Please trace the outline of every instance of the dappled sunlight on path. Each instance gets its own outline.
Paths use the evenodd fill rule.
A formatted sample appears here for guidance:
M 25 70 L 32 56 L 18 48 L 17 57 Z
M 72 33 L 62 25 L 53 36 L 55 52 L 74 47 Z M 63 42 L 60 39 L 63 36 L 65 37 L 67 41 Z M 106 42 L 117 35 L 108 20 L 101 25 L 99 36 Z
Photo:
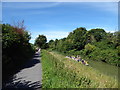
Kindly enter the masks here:
M 5 84 L 5 89 L 8 88 L 19 88 L 33 90 L 37 90 L 41 88 L 42 86 L 42 81 L 41 83 L 42 79 L 42 72 L 40 59 L 40 55 L 39 53 L 41 52 L 36 52 L 33 59 L 31 60 L 21 68 L 20 72 L 19 72 L 13 76 L 11 80 L 10 79 L 6 85 Z M 2 89 L 4 90 L 4 88 Z

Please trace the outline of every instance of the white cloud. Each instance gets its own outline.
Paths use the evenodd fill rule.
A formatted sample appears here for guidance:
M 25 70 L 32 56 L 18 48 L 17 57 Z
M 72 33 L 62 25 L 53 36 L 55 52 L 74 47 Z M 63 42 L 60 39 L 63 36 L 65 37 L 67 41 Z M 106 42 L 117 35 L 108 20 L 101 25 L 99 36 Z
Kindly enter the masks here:
M 41 2 L 41 4 L 36 2 L 29 3 L 31 2 L 23 3 L 21 1 L 21 4 L 20 2 L 18 6 L 18 3 L 14 2 L 14 6 L 12 2 L 11 4 L 9 3 L 5 3 L 4 2 L 3 7 L 10 8 L 23 9 L 36 9 L 47 8 L 54 7 L 62 3 L 58 2 L 53 2 L 49 3 L 51 2 L 47 3 Z M 15 5 L 15 3 L 16 3 L 16 4 Z
M 38 2 L 34 2 L 30 3 L 30 2 L 25 3 L 27 2 L 23 3 L 24 2 L 19 3 L 13 2 L 15 3 L 3 3 L 2 8 L 9 9 L 7 8 L 12 9 L 19 11 L 19 12 L 16 13 L 15 11 L 9 14 L 13 15 L 11 16 L 17 15 L 21 16 L 34 15 L 47 14 L 45 15 L 50 14 L 52 14 L 52 12 L 48 10 L 43 10 L 43 8 L 48 8 L 55 7 L 61 4 L 63 2 L 47 2 L 49 3 L 42 2 L 36 3 Z M 25 12 L 23 15 L 23 10 Z
M 32 43 L 34 43 L 34 41 L 36 38 L 37 37 L 39 36 L 37 35 L 45 35 L 47 37 L 47 41 L 51 40 L 51 39 L 55 40 L 56 39 L 60 39 L 68 36 L 69 32 L 63 31 L 52 31 L 48 32 L 50 31 L 47 31 L 43 32 L 31 32 L 32 36 L 31 34 L 32 38 L 30 41 Z
M 112 33 L 117 32 L 112 30 L 110 31 L 106 30 L 107 34 L 108 32 Z

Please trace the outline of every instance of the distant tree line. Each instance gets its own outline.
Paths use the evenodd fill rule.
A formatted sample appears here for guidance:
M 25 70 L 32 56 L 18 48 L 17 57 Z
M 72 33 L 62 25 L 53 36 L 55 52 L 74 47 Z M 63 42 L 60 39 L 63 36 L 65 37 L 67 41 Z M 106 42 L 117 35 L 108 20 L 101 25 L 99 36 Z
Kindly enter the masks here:
M 43 46 L 45 47 L 49 47 L 49 49 L 58 51 L 66 55 L 79 55 L 84 58 L 88 60 L 91 60 L 102 61 L 113 65 L 120 66 L 120 33 L 119 31 L 112 33 L 108 32 L 108 34 L 104 29 L 98 28 L 89 30 L 89 32 L 86 28 L 82 27 L 79 27 L 81 28 L 77 28 L 71 32 L 69 34 L 66 38 L 64 38 L 57 40 L 59 39 L 54 40 L 50 40 L 48 43 L 48 45 L 47 42 L 46 45 L 48 46 Z M 45 45 L 45 44 L 45 43 L 43 44 L 41 45 Z
M 3 82 L 5 78 L 6 80 L 6 77 L 10 75 L 16 70 L 24 63 L 32 57 L 35 51 L 35 50 L 34 46 L 30 43 L 29 42 L 29 41 L 31 38 L 30 34 L 26 31 L 24 26 L 24 22 L 19 23 L 17 26 L 12 26 L 9 24 L 1 24 L 2 28 L 2 62 L 3 80 Z

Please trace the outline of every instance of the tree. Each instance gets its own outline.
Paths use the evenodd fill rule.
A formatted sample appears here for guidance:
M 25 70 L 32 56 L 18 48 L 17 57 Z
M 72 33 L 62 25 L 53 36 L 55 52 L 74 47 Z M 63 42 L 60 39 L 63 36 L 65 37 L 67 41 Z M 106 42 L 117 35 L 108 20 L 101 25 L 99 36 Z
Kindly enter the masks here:
M 97 42 L 102 40 L 102 38 L 103 40 L 106 34 L 105 30 L 103 29 L 97 28 L 95 29 L 91 29 L 90 32 L 89 30 L 87 34 L 90 35 L 90 39 L 92 43 L 92 40 L 97 41 Z
M 54 45 L 54 40 L 50 40 L 48 43 L 49 48 L 53 48 L 52 49 L 54 48 L 53 43 Z
M 120 31 L 118 31 L 114 33 L 113 42 L 115 45 L 115 47 L 120 46 Z
M 69 43 L 72 44 L 71 46 L 71 50 L 72 49 L 80 50 L 83 49 L 86 42 L 86 32 L 87 32 L 86 28 L 82 27 L 76 29 L 68 35 L 67 40 L 71 42 Z
M 46 44 L 47 40 L 46 36 L 42 35 L 40 35 L 36 38 L 35 43 L 35 45 L 41 48 L 45 49 L 46 48 Z

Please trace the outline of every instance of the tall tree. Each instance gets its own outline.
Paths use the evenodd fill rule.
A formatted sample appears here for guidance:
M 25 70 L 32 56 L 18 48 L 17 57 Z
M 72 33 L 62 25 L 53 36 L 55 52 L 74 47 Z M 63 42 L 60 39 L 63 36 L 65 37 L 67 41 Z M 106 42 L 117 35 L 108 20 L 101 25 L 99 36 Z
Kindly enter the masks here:
M 102 40 L 102 38 L 103 40 L 106 35 L 106 33 L 104 29 L 97 28 L 95 29 L 90 29 L 92 30 L 88 31 L 88 35 L 90 35 L 90 39 L 95 41 L 96 39 L 97 42 Z
M 47 40 L 46 36 L 42 35 L 40 35 L 36 38 L 35 43 L 35 45 L 41 48 L 46 48 L 46 44 Z
M 71 49 L 72 48 L 78 50 L 80 50 L 84 48 L 85 42 L 85 37 L 86 39 L 85 35 L 86 37 L 86 32 L 87 32 L 86 28 L 82 27 L 75 29 L 74 31 L 69 34 L 67 38 L 68 40 L 69 42 L 70 40 L 70 45 L 72 43 Z

